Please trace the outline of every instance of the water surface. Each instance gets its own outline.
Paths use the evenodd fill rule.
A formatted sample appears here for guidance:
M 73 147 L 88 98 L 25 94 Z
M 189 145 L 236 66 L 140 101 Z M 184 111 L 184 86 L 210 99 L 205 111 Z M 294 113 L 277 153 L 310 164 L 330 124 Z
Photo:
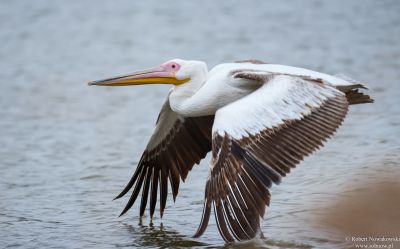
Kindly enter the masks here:
M 104 248 L 127 247 L 156 248 L 185 247 L 208 248 L 220 247 L 315 248 L 342 248 L 345 238 L 316 220 L 329 213 L 329 202 L 346 193 L 345 189 L 366 179 L 399 172 L 400 135 L 400 44 L 400 5 L 398 1 L 245 1 L 241 2 L 203 1 L 44 1 L 2 1 L 0 10 L 0 248 Z M 300 164 L 280 185 L 272 187 L 272 202 L 261 225 L 267 240 L 224 245 L 213 220 L 201 239 L 192 239 L 201 217 L 204 186 L 207 175 L 209 157 L 193 169 L 174 204 L 170 195 L 163 220 L 157 214 L 151 226 L 147 215 L 140 222 L 136 205 L 123 217 L 117 218 L 127 199 L 111 201 L 128 181 L 152 132 L 159 109 L 168 91 L 168 86 L 145 86 L 118 88 L 88 87 L 85 82 L 152 66 L 175 57 L 208 61 L 209 68 L 218 63 L 241 59 L 256 58 L 270 62 L 304 67 L 329 73 L 344 73 L 366 83 L 376 101 L 373 105 L 353 106 L 340 130 L 324 148 Z

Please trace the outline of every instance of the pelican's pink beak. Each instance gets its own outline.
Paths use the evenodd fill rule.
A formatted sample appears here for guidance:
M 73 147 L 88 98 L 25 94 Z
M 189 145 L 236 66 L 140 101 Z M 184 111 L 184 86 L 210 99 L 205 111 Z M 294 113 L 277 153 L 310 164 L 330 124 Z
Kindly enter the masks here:
M 128 75 L 115 77 L 102 80 L 94 81 L 89 82 L 88 85 L 109 86 L 126 86 L 130 85 L 153 84 L 170 84 L 179 85 L 185 83 L 190 79 L 176 79 L 176 73 L 179 69 L 180 65 L 173 63 L 167 63 L 153 68 L 135 72 Z

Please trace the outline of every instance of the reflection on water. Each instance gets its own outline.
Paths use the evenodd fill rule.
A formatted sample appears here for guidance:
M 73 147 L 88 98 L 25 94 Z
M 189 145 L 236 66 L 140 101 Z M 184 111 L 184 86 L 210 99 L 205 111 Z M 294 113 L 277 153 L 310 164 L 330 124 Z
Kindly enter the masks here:
M 249 241 L 229 243 L 221 247 L 207 244 L 196 240 L 192 240 L 186 236 L 180 234 L 171 227 L 164 227 L 162 223 L 158 226 L 151 225 L 151 222 L 149 226 L 144 225 L 140 222 L 138 225 L 134 225 L 125 223 L 122 223 L 128 233 L 132 235 L 130 243 L 122 244 L 117 244 L 116 247 L 144 247 L 173 248 L 202 247 L 210 249 L 212 248 L 231 249 L 258 248 L 287 248 L 306 249 L 313 247 L 310 245 L 292 242 L 279 241 L 268 239 L 254 239 Z
M 190 247 L 199 248 L 342 248 L 345 241 L 343 233 L 323 220 L 336 212 L 332 202 L 349 195 L 348 191 L 378 177 L 380 182 L 391 182 L 385 176 L 399 173 L 400 95 L 400 49 L 397 36 L 400 32 L 399 2 L 394 0 L 376 1 L 295 1 L 291 2 L 254 0 L 236 3 L 217 1 L 102 1 L 2 1 L 0 12 L 0 248 L 111 248 L 115 247 L 172 248 Z M 266 239 L 225 245 L 212 218 L 203 237 L 192 239 L 202 215 L 202 200 L 210 157 L 194 168 L 181 188 L 175 204 L 169 197 L 163 219 L 155 215 L 152 227 L 147 216 L 140 225 L 136 204 L 125 216 L 118 217 L 127 199 L 111 201 L 128 181 L 152 131 L 160 107 L 168 91 L 168 86 L 143 86 L 119 88 L 93 88 L 86 85 L 86 81 L 130 72 L 177 57 L 207 61 L 210 67 L 221 62 L 252 58 L 310 68 L 334 74 L 343 73 L 366 83 L 376 103 L 352 107 L 346 120 L 333 139 L 320 151 L 300 164 L 281 184 L 272 188 L 272 201 L 261 227 Z M 382 199 L 373 198 L 372 203 L 379 206 L 385 205 Z
M 175 248 L 198 247 L 202 247 L 207 246 L 207 244 L 195 240 L 191 240 L 175 231 L 172 227 L 166 227 L 165 229 L 162 223 L 157 227 L 150 224 L 149 226 L 145 226 L 142 224 L 135 226 L 126 223 L 122 223 L 127 231 L 132 235 L 132 243 L 127 244 L 123 245 L 117 245 L 117 247 L 130 247 L 134 246 L 141 247 L 146 246 L 150 247 L 169 248 Z
M 199 247 L 211 249 L 213 248 L 230 249 L 259 248 L 288 248 L 305 249 L 312 248 L 311 245 L 293 242 L 280 241 L 269 239 L 254 239 L 249 241 L 230 243 L 220 246 L 211 245 L 206 243 L 191 239 L 188 237 L 178 233 L 173 227 L 164 227 L 162 223 L 158 226 L 155 226 L 150 223 L 148 226 L 144 225 L 140 222 L 138 225 L 134 225 L 126 223 L 122 223 L 126 230 L 131 236 L 131 242 L 124 244 L 116 244 L 116 247 L 147 247 L 170 248 L 176 248 Z

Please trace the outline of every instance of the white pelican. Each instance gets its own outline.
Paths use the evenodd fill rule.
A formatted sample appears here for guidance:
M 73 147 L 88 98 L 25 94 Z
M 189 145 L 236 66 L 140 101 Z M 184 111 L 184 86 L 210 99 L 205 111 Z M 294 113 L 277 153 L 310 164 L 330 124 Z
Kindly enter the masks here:
M 303 158 L 322 146 L 341 124 L 347 113 L 349 105 L 374 102 L 369 96 L 359 92 L 360 87 L 366 89 L 363 85 L 352 80 L 295 67 L 263 63 L 257 59 L 217 65 L 209 72 L 204 62 L 175 59 L 156 67 L 124 76 L 89 82 L 89 85 L 110 86 L 120 86 L 146 84 L 174 84 L 159 114 L 154 132 L 142 156 L 134 174 L 125 188 L 116 198 L 123 197 L 133 186 L 133 192 L 121 216 L 130 209 L 141 191 L 140 217 L 143 215 L 150 195 L 150 215 L 152 219 L 155 210 L 158 188 L 160 200 L 160 214 L 162 218 L 167 198 L 169 178 L 174 201 L 178 193 L 180 180 L 184 181 L 195 163 L 198 164 L 212 149 L 212 158 L 205 188 L 204 206 L 200 225 L 194 237 L 202 236 L 206 228 L 213 208 L 219 232 L 225 241 L 246 240 L 262 234 L 260 230 L 260 222 L 270 201 L 269 189 L 273 183 L 278 184 Z

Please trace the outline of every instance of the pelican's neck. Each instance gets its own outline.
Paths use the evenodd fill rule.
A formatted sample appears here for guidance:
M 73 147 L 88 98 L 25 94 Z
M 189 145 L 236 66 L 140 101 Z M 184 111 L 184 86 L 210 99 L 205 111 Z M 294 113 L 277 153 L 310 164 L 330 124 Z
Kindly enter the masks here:
M 171 89 L 169 96 L 169 100 L 170 104 L 172 110 L 184 116 L 201 116 L 210 114 L 205 105 L 202 96 L 200 89 L 204 84 L 206 80 L 207 74 L 207 70 L 191 78 L 191 80 L 181 85 L 175 87 Z

